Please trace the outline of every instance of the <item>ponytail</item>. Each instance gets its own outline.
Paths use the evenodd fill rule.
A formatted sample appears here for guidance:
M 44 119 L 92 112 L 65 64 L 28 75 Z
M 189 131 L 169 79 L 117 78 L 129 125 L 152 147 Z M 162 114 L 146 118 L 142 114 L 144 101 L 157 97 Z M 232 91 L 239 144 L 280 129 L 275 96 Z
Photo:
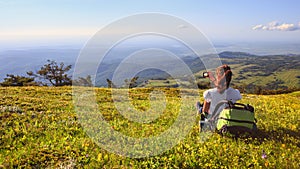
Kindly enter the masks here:
M 217 88 L 219 93 L 223 93 L 227 88 L 229 88 L 230 83 L 232 78 L 232 72 L 229 66 L 227 65 L 223 65 L 217 68 L 217 74 L 219 77 L 215 84 Z

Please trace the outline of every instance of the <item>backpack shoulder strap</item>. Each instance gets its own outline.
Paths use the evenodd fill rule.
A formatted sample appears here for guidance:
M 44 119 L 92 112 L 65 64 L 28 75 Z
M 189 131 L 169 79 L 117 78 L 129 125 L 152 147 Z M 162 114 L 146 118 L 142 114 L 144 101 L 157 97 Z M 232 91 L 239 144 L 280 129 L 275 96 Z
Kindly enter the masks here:
M 235 103 L 235 105 L 234 103 L 232 107 L 229 108 L 240 109 L 247 110 L 251 112 L 254 112 L 254 107 L 248 104 L 247 105 L 240 103 Z
M 225 100 L 221 100 L 216 106 L 214 110 L 211 115 L 211 119 L 213 120 L 218 118 L 220 111 L 218 114 L 217 112 L 221 106 L 225 105 L 223 104 L 227 105 L 224 107 L 233 107 L 234 105 L 231 101 Z

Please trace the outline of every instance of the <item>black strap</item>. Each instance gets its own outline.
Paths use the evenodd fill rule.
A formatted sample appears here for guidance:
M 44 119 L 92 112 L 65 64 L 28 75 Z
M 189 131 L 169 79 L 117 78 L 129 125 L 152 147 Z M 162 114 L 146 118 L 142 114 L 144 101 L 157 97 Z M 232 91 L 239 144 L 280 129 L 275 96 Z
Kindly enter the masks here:
M 221 119 L 234 122 L 242 123 L 246 123 L 255 124 L 255 122 L 254 122 L 243 120 L 242 120 L 228 119 L 223 117 L 221 117 L 217 119 Z

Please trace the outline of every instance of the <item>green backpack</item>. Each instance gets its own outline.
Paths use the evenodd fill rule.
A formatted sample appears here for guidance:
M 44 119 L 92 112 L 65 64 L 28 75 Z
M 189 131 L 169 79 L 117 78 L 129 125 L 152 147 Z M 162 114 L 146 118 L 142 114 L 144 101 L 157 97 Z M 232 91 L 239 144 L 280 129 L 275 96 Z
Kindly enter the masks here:
M 216 129 L 221 133 L 227 132 L 227 131 L 231 133 L 236 133 L 251 132 L 256 129 L 256 121 L 255 116 L 254 109 L 251 105 L 247 104 L 247 105 L 239 103 L 234 104 L 230 101 L 223 101 L 223 104 L 227 102 L 227 106 L 217 115 L 216 121 L 217 119 Z

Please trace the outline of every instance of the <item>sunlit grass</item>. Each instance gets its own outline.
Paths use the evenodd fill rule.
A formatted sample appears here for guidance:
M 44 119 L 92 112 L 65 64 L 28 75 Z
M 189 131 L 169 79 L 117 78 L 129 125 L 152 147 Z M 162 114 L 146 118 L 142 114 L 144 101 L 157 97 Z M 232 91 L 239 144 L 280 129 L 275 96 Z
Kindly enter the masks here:
M 51 87 L 12 87 L 8 88 L 0 88 L 0 119 L 1 123 L 0 134 L 0 167 L 51 168 L 67 167 L 104 168 L 221 168 L 266 168 L 298 168 L 300 155 L 300 134 L 299 130 L 300 108 L 299 102 L 300 98 L 300 91 L 289 94 L 264 96 L 260 95 L 243 95 L 242 103 L 248 103 L 254 106 L 259 129 L 258 136 L 254 138 L 244 138 L 234 139 L 230 137 L 223 137 L 217 134 L 212 134 L 205 142 L 201 142 L 197 120 L 191 122 L 193 127 L 189 134 L 177 146 L 158 156 L 137 159 L 133 159 L 113 154 L 96 145 L 84 132 L 74 108 L 71 87 L 61 87 L 57 88 Z M 187 107 L 180 105 L 181 96 L 177 93 L 179 89 L 161 89 L 166 98 L 166 108 L 153 122 L 139 123 L 131 121 L 122 116 L 114 106 L 114 101 L 111 97 L 112 89 L 96 89 L 97 104 L 103 116 L 115 130 L 133 137 L 149 137 L 157 135 L 169 128 L 177 117 L 178 112 L 181 108 L 186 111 L 194 111 L 194 107 Z M 150 110 L 150 102 L 152 89 L 134 89 L 129 92 L 129 97 L 124 107 L 131 104 L 132 108 L 142 112 Z M 188 90 L 184 90 L 186 99 L 191 101 L 196 97 L 200 97 L 203 91 L 199 91 L 196 95 Z

